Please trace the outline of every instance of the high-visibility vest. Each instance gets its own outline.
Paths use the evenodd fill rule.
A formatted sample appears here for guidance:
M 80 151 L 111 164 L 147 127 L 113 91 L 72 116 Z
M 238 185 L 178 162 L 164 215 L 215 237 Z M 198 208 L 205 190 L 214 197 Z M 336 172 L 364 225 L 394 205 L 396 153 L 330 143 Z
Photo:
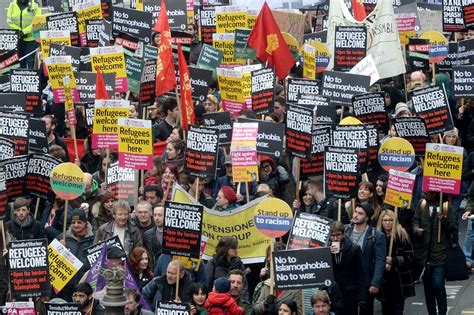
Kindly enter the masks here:
M 8 8 L 7 17 L 7 22 L 11 29 L 19 30 L 23 32 L 24 35 L 23 40 L 28 41 L 33 41 L 34 39 L 32 35 L 32 22 L 34 17 L 41 14 L 41 8 L 36 2 L 32 1 L 29 6 L 21 10 L 16 0 L 15 0 L 10 3 Z

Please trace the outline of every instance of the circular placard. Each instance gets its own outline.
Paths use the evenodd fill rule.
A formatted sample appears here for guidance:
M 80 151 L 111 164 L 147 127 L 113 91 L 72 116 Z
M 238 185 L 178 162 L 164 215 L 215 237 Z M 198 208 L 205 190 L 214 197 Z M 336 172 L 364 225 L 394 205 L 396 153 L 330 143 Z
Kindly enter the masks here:
M 277 198 L 268 198 L 257 205 L 255 209 L 254 219 L 255 225 L 260 232 L 267 237 L 274 238 L 280 237 L 287 233 L 291 229 L 293 218 L 291 209 L 287 203 Z
M 413 147 L 410 142 L 402 138 L 395 137 L 387 140 L 381 145 L 378 154 L 378 160 L 383 169 L 387 171 L 394 169 L 400 171 L 406 171 L 413 165 L 415 158 L 415 152 Z
M 85 177 L 83 171 L 76 165 L 72 163 L 68 162 L 69 163 L 62 163 L 55 167 L 51 172 L 50 176 L 50 180 L 51 186 L 56 195 L 60 198 L 66 200 L 70 200 L 74 199 L 78 197 L 84 192 L 86 185 L 84 181 Z

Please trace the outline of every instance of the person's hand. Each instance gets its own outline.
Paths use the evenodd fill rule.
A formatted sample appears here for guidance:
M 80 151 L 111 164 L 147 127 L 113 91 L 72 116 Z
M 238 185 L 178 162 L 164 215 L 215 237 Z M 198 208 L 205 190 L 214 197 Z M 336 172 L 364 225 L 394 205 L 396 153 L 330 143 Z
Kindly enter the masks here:
M 392 265 L 393 261 L 392 257 L 391 256 L 387 256 L 386 259 L 386 263 L 390 265 Z
M 174 302 L 177 303 L 181 303 L 181 301 L 179 297 L 175 299 Z
M 139 194 L 142 195 L 144 194 L 144 187 L 142 186 L 140 186 L 138 190 Z
M 464 212 L 462 216 L 462 220 L 466 220 L 468 219 L 470 215 L 470 211 L 465 211 L 467 212 Z
M 100 189 L 105 190 L 106 190 L 107 186 L 106 188 L 106 183 L 104 182 L 103 181 L 100 185 Z
M 461 119 L 465 111 L 465 107 L 463 106 L 462 106 L 458 108 L 458 115 Z
M 445 216 L 446 215 L 442 212 L 438 212 L 440 213 L 437 213 L 437 216 L 438 220 L 442 220 Z
M 240 202 L 245 198 L 239 193 L 235 196 L 237 196 L 237 201 Z
M 79 168 L 81 165 L 81 163 L 79 159 L 77 158 L 76 157 L 74 164 L 78 166 Z
M 420 228 L 419 227 L 416 231 L 416 233 L 418 236 L 422 236 L 424 232 L 424 229 Z
M 190 312 L 191 315 L 193 315 L 197 314 L 197 308 L 193 305 L 191 305 Z
M 299 209 L 301 206 L 301 202 L 297 199 L 296 198 L 293 202 L 293 209 Z
M 370 286 L 369 289 L 369 293 L 374 295 L 378 294 L 379 290 L 380 289 L 374 286 Z
M 61 239 L 60 242 L 63 246 L 66 246 L 65 241 L 64 239 Z
M 386 270 L 389 271 L 391 270 L 392 265 L 388 264 L 386 264 L 385 267 Z
M 267 275 L 268 273 L 268 267 L 265 267 L 261 269 L 260 273 L 260 277 L 263 277 Z
M 8 251 L 7 249 L 3 249 L 3 252 L 2 253 L 4 257 L 7 255 Z

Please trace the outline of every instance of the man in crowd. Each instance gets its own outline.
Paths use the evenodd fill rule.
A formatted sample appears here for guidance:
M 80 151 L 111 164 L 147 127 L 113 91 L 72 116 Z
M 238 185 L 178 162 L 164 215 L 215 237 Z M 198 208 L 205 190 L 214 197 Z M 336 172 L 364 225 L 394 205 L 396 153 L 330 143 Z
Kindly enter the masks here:
M 135 210 L 136 215 L 135 218 L 131 221 L 133 221 L 140 232 L 142 239 L 144 239 L 144 233 L 155 226 L 154 220 L 152 220 L 152 208 L 151 204 L 147 201 L 141 201 L 136 205 Z
M 68 149 L 63 139 L 56 135 L 55 131 L 57 124 L 56 118 L 53 116 L 49 115 L 45 115 L 42 119 L 45 123 L 47 135 L 47 137 L 49 148 L 53 145 L 58 145 L 63 148 L 66 154 L 65 158 L 64 158 L 63 162 L 69 162 L 70 158 L 68 153 Z
M 161 254 L 162 250 L 163 229 L 164 221 L 164 206 L 156 206 L 153 210 L 153 215 L 155 226 L 145 232 L 144 235 L 143 242 L 145 247 L 152 256 L 152 264 L 156 264 Z
M 251 315 L 253 311 L 252 306 L 249 302 L 241 298 L 241 293 L 244 288 L 246 279 L 244 274 L 241 270 L 235 269 L 229 272 L 228 278 L 231 284 L 231 288 L 229 292 L 236 302 L 239 307 L 243 307 L 245 311 L 243 315 Z
M 144 190 L 144 196 L 145 200 L 149 202 L 153 208 L 158 206 L 161 202 L 163 197 L 163 189 L 158 185 L 153 185 L 155 184 L 151 185 L 145 185 Z
M 75 291 L 73 294 L 73 301 L 80 304 L 80 308 L 84 315 L 105 315 L 105 308 L 100 304 L 98 300 L 94 299 L 92 295 L 93 290 L 90 284 L 86 282 L 81 282 L 76 285 Z
M 29 202 L 26 198 L 19 197 L 14 201 L 13 206 L 13 219 L 6 223 L 7 229 L 14 239 L 18 240 L 39 239 L 44 237 L 40 221 L 36 221 L 31 213 L 30 215 Z
M 163 112 L 166 116 L 164 120 L 163 120 L 157 125 L 153 125 L 153 133 L 155 141 L 166 141 L 166 140 L 172 132 L 173 129 L 176 125 L 178 121 L 180 112 L 179 111 L 178 104 L 176 98 L 168 97 L 163 104 Z

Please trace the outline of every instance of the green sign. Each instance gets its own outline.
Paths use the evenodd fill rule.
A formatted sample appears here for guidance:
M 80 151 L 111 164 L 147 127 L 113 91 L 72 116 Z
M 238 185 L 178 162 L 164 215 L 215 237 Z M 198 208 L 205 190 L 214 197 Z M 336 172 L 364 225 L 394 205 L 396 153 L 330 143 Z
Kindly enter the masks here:
M 235 31 L 234 54 L 234 58 L 239 59 L 252 59 L 252 60 L 256 59 L 256 51 L 247 44 L 247 41 L 250 35 L 251 31 L 250 29 L 238 29 Z
M 134 93 L 139 94 L 140 90 L 140 83 L 144 65 L 144 61 L 131 57 L 126 57 L 125 63 L 126 67 L 126 73 L 128 81 L 128 87 L 130 92 Z

